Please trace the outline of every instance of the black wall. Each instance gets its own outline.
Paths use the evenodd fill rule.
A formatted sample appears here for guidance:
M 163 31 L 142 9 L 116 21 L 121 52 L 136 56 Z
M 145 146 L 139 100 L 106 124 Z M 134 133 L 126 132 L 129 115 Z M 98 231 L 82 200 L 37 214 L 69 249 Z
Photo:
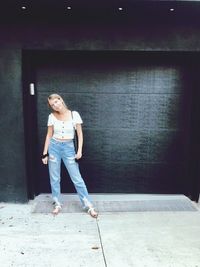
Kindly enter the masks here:
M 187 23 L 184 24 L 175 22 L 170 23 L 166 22 L 158 23 L 141 23 L 135 24 L 130 21 L 125 23 L 118 21 L 106 23 L 76 22 L 55 21 L 51 22 L 41 21 L 20 20 L 12 22 L 1 22 L 0 27 L 0 79 L 1 101 L 0 109 L 1 113 L 0 136 L 1 140 L 0 147 L 0 201 L 18 201 L 22 202 L 27 201 L 28 197 L 27 190 L 27 177 L 25 153 L 24 130 L 23 98 L 22 85 L 22 50 L 104 50 L 155 51 L 200 51 L 200 30 L 198 25 Z
M 77 52 L 65 51 L 43 52 L 35 52 L 32 56 L 36 62 L 35 84 L 37 88 L 37 111 L 38 140 L 34 146 L 40 145 L 38 151 L 42 151 L 46 130 L 46 122 L 49 109 L 45 104 L 48 95 L 52 93 L 52 89 L 56 88 L 56 91 L 62 95 L 70 109 L 77 109 L 83 117 L 84 137 L 84 156 L 81 162 L 81 172 L 88 186 L 89 192 L 106 193 L 188 193 L 190 184 L 188 172 L 189 162 L 188 162 L 191 137 L 191 122 L 190 115 L 193 108 L 191 104 L 192 81 L 197 75 L 191 71 L 191 60 L 195 60 L 191 53 L 164 52 L 104 51 L 81 51 Z M 35 177 L 39 180 L 34 179 L 39 194 L 49 192 L 49 179 L 46 168 L 39 163 L 40 169 Z M 75 192 L 69 178 L 63 169 L 62 176 L 62 192 Z

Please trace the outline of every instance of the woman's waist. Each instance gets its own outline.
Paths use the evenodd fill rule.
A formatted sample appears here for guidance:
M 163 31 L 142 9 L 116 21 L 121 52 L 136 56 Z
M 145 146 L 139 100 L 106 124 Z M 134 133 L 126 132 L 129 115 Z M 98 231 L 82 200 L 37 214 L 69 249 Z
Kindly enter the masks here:
M 52 139 L 59 142 L 69 142 L 73 141 L 73 138 L 70 137 L 58 138 L 54 136 L 53 135 Z
M 63 131 L 62 133 L 58 132 L 54 132 L 52 138 L 53 138 L 59 141 L 67 140 L 71 140 L 74 139 L 74 132 L 71 132 L 67 133 Z

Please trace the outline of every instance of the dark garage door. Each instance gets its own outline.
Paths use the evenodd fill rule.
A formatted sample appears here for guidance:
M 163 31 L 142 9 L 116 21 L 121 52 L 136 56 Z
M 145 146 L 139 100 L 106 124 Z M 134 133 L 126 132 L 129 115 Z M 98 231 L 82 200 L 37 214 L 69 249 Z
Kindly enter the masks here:
M 183 63 L 174 57 L 167 57 L 160 54 L 138 54 L 122 52 L 73 52 L 59 53 L 50 53 L 40 58 L 37 63 L 36 68 L 37 107 L 39 151 L 42 152 L 46 129 L 47 118 L 49 111 L 46 100 L 50 93 L 56 92 L 62 95 L 70 109 L 79 111 L 84 121 L 84 144 L 83 159 L 80 164 L 81 171 L 90 192 L 107 193 L 182 193 L 187 186 L 189 134 L 189 120 L 190 108 L 189 79 Z M 38 188 L 38 193 L 45 192 L 50 192 L 47 168 L 39 163 L 37 180 Z M 73 187 L 66 171 L 62 168 L 62 192 L 75 192 Z

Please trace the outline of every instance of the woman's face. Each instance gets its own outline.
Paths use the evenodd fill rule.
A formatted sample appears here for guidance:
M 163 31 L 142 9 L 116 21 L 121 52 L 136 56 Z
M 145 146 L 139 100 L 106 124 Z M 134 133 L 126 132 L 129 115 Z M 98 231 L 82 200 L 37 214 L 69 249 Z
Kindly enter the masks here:
M 63 102 L 62 100 L 58 98 L 53 98 L 55 99 L 50 99 L 49 102 L 49 104 L 54 111 L 59 111 L 64 107 Z

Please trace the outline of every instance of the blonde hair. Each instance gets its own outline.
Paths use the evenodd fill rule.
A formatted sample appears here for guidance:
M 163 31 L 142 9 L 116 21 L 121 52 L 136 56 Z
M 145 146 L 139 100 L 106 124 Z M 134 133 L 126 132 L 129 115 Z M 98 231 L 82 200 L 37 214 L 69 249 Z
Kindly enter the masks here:
M 51 109 L 50 103 L 49 105 L 49 100 L 58 99 L 59 99 L 63 101 L 63 105 L 67 108 L 68 108 L 65 102 L 61 96 L 58 94 L 54 93 L 48 96 L 48 104 Z

